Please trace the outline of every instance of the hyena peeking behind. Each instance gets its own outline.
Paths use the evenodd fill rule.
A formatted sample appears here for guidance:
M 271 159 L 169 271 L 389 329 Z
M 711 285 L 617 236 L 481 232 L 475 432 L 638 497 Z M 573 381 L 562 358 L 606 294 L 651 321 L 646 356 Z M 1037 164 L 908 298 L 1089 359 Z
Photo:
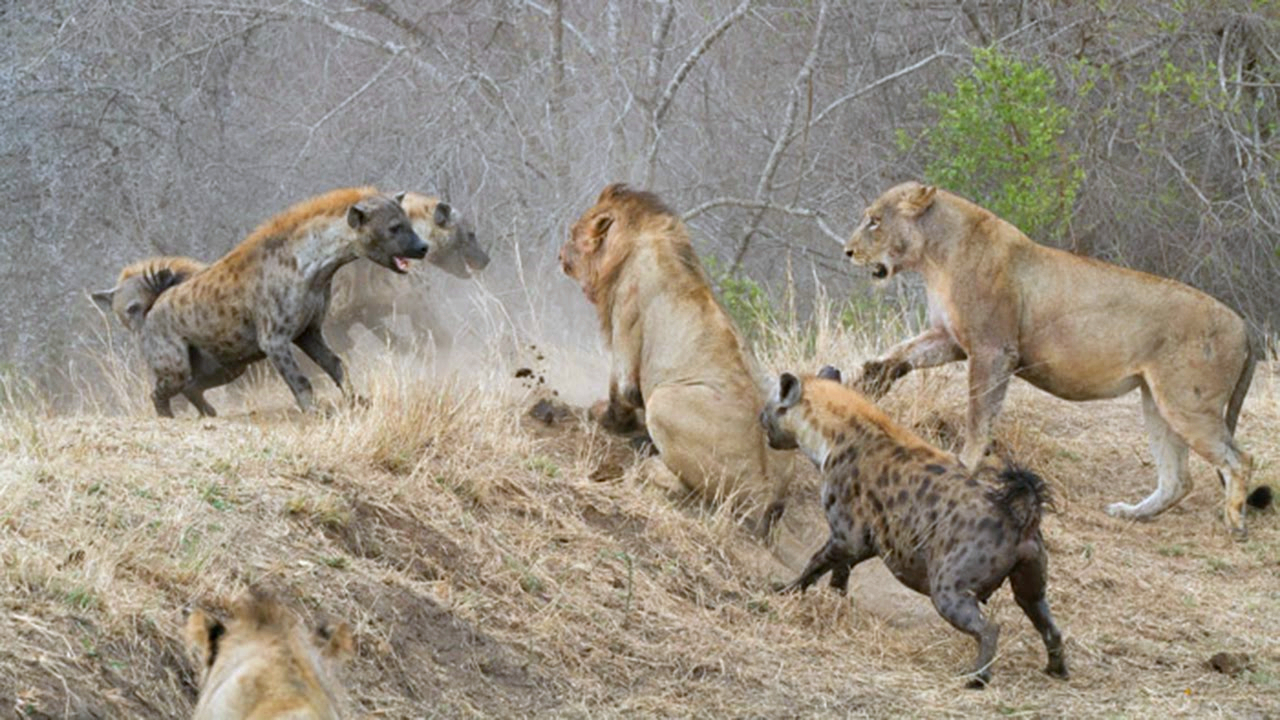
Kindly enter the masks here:
M 147 316 L 141 332 L 143 353 L 154 375 L 153 401 L 160 416 L 171 417 L 170 398 L 197 385 L 200 391 L 231 382 L 248 364 L 267 357 L 286 382 L 303 412 L 312 406 L 312 388 L 292 353 L 295 344 L 343 388 L 343 364 L 327 344 L 320 330 L 328 307 L 332 275 L 345 264 L 363 256 L 395 272 L 406 273 L 410 259 L 423 259 L 429 247 L 415 232 L 399 201 L 367 187 L 335 190 L 297 204 L 258 227 L 243 242 L 204 271 L 160 294 Z
M 1040 529 L 1042 506 L 1049 502 L 1048 488 L 1036 474 L 1020 469 L 969 471 L 956 457 L 931 446 L 894 422 L 857 392 L 842 386 L 835 368 L 824 368 L 817 378 L 782 374 L 777 390 L 760 415 L 772 448 L 802 450 L 824 475 L 821 494 L 831 533 L 828 542 L 813 556 L 803 573 L 786 589 L 801 592 L 830 570 L 832 586 L 845 592 L 853 565 L 878 556 L 901 583 L 931 598 L 936 609 L 951 625 L 978 640 L 979 650 L 969 687 L 981 688 L 989 681 L 1000 627 L 984 618 L 980 607 L 1008 578 L 1016 601 L 1042 637 L 1049 659 L 1045 672 L 1060 679 L 1068 676 L 1061 636 L 1052 619 L 1046 600 L 1047 557 Z

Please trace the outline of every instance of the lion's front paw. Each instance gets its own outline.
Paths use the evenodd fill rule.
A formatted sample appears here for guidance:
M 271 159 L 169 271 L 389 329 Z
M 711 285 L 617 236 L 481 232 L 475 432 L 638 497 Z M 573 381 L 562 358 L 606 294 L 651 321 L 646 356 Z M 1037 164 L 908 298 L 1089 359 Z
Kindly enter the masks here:
M 589 411 L 590 417 L 606 430 L 618 434 L 629 434 L 643 429 L 635 411 L 626 409 L 608 400 L 600 400 L 593 405 Z

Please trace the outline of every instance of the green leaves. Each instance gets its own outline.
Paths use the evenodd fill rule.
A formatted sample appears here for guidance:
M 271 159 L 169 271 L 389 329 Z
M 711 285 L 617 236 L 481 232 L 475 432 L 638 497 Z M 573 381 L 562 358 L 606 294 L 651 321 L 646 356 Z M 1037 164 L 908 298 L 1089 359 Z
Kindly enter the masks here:
M 1055 240 L 1064 233 L 1084 172 L 1077 164 L 1078 156 L 1065 147 L 1062 137 L 1070 121 L 1070 111 L 1054 99 L 1055 79 L 1045 66 L 1025 63 L 992 47 L 975 49 L 973 69 L 955 79 L 952 92 L 929 94 L 925 103 L 938 114 L 937 123 L 918 138 L 928 159 L 924 175 L 929 182 L 972 198 L 1037 240 Z M 909 135 L 899 132 L 899 146 L 910 147 Z

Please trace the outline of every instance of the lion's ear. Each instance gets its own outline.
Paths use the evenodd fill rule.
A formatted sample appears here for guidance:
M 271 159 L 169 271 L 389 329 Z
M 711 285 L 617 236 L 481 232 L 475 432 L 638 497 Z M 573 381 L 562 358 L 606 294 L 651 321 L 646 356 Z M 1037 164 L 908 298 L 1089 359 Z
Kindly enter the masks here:
M 901 201 L 900 208 L 904 215 L 910 218 L 918 217 L 926 211 L 933 203 L 937 190 L 936 186 L 919 186 L 911 191 L 909 195 Z
M 587 238 L 587 252 L 594 252 L 602 246 L 609 230 L 614 221 L 612 216 L 607 214 L 599 216 L 592 220 Z
M 837 382 L 841 382 L 842 378 L 840 370 L 830 365 L 825 365 L 817 373 L 818 378 L 829 380 L 833 380 Z

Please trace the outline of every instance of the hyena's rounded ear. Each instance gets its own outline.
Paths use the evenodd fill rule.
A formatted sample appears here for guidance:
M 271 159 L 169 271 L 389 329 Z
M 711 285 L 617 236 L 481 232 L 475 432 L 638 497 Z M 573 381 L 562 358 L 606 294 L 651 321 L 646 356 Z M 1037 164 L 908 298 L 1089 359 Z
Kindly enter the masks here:
M 786 409 L 793 407 L 799 402 L 802 392 L 801 384 L 798 378 L 794 375 L 790 373 L 784 373 L 780 376 L 779 387 L 779 408 Z
M 362 201 L 349 208 L 347 215 L 347 221 L 349 226 L 354 229 L 358 229 L 366 223 L 373 208 L 365 201 Z
M 830 365 L 825 365 L 817 372 L 817 377 L 821 379 L 832 380 L 838 382 L 842 382 L 842 376 L 840 370 Z
M 918 185 L 909 192 L 899 205 L 900 209 L 905 216 L 911 218 L 918 217 L 931 207 L 935 199 L 937 188 L 933 186 Z
M 440 227 L 444 227 L 448 225 L 452 211 L 451 207 L 448 203 L 441 201 L 436 206 L 433 216 L 433 220 L 434 224 Z
M 108 290 L 92 292 L 91 298 L 95 304 L 105 312 L 111 311 L 114 295 L 118 288 L 113 288 Z

